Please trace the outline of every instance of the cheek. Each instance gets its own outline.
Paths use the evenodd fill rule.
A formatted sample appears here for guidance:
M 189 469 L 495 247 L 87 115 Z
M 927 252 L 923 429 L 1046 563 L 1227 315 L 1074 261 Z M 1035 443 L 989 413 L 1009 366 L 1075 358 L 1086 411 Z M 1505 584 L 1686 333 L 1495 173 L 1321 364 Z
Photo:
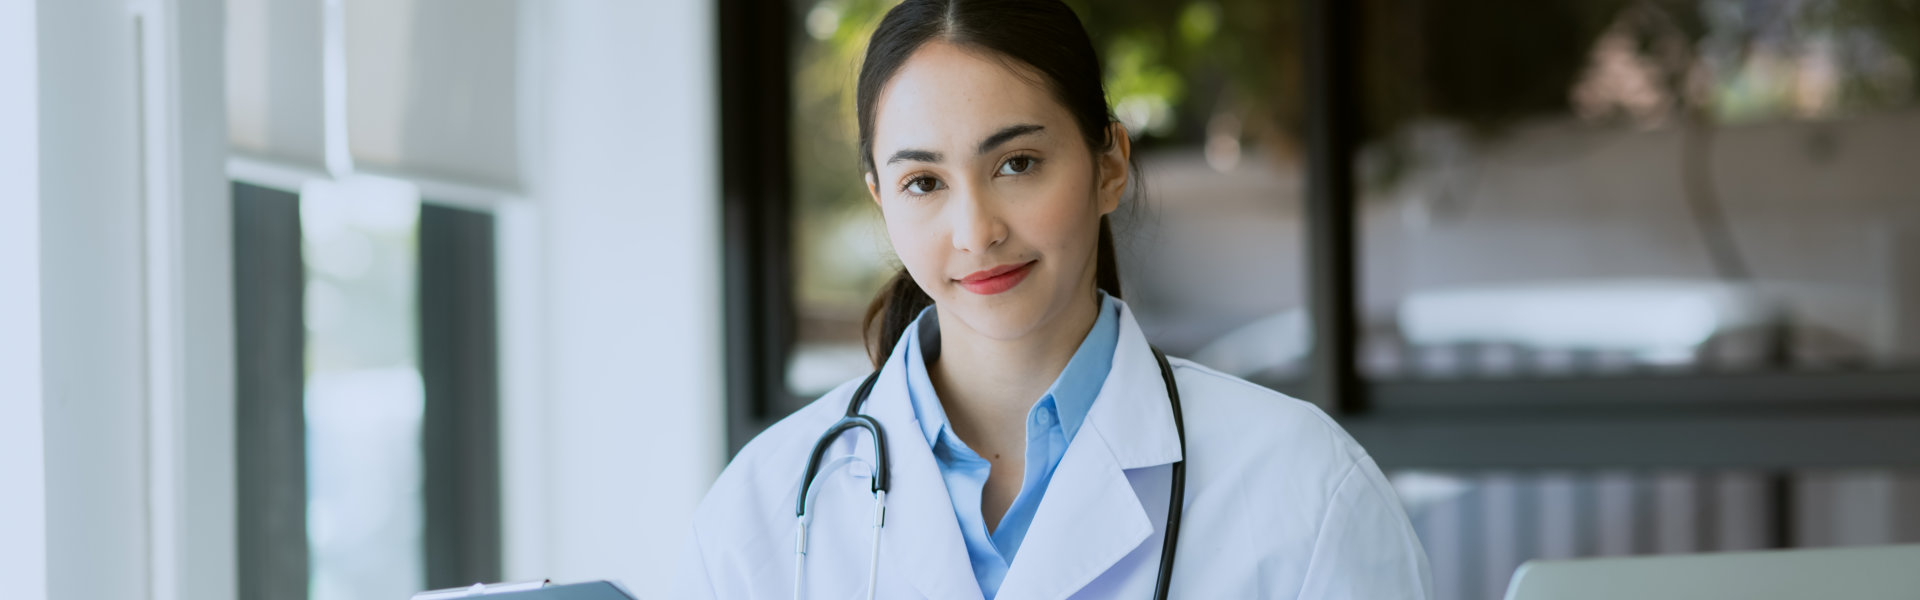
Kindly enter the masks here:
M 1026 238 L 1035 245 L 1046 249 L 1049 253 L 1063 258 L 1079 255 L 1092 256 L 1093 239 L 1098 231 L 1098 212 L 1092 195 L 1093 189 L 1090 181 L 1079 178 L 1059 178 L 1043 191 L 1044 197 L 1027 204 L 1028 209 L 1021 220 L 1028 230 Z
M 942 277 L 943 259 L 943 249 L 949 249 L 945 234 L 934 220 L 910 210 L 883 210 L 883 219 L 890 242 L 896 255 L 923 290 L 933 292 L 934 288 L 929 286 L 929 277 Z

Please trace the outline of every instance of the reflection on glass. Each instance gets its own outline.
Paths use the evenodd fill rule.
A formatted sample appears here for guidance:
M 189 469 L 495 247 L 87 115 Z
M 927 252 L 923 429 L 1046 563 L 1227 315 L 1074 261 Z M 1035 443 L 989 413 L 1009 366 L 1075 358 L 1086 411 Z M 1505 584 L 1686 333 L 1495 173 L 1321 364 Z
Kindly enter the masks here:
M 1514 571 L 1525 560 L 1612 556 L 1740 551 L 1785 547 L 1863 546 L 1920 542 L 1920 516 L 1905 508 L 1920 497 L 1920 472 L 1862 469 L 1772 473 L 1745 471 L 1452 472 L 1400 471 L 1389 476 L 1430 559 L 1436 600 L 1480 600 L 1501 598 Z
M 1116 215 L 1115 224 L 1126 297 L 1157 344 L 1173 354 L 1188 355 L 1236 374 L 1281 377 L 1295 374 L 1308 345 L 1304 330 L 1297 127 L 1299 104 L 1296 17 L 1292 3 L 1252 0 L 1069 2 L 1089 30 L 1106 70 L 1105 82 L 1114 113 L 1131 130 L 1147 193 L 1129 199 Z M 794 230 L 798 337 L 787 372 L 788 389 L 808 399 L 871 368 L 860 341 L 859 320 L 874 293 L 898 265 L 858 170 L 853 84 L 868 35 L 894 0 L 796 0 L 798 50 L 794 68 L 792 153 L 796 178 Z
M 308 471 L 308 537 L 311 553 L 310 597 L 316 600 L 403 598 L 424 587 L 420 447 L 423 392 L 417 365 L 416 316 L 418 195 L 411 185 L 376 178 L 311 183 L 301 190 L 301 215 L 306 271 L 307 384 L 305 401 Z
M 1464 377 L 1908 367 L 1920 362 L 1920 175 L 1912 158 L 1920 153 L 1920 9 L 1908 1 L 1838 0 L 1527 2 L 1523 0 L 1477 0 L 1465 3 L 1420 1 L 1397 10 L 1367 10 L 1363 82 L 1368 136 L 1359 160 L 1362 199 L 1363 370 L 1378 377 Z

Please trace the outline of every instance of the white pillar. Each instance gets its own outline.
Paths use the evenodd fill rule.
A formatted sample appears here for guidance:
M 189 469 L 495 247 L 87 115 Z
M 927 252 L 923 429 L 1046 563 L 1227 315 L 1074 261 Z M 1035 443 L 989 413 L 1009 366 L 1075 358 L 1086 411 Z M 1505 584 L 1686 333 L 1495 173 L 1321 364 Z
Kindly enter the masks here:
M 533 434 L 506 423 L 508 578 L 619 579 L 643 597 L 666 597 L 676 572 L 691 513 L 718 472 L 725 453 L 721 375 L 722 335 L 714 9 L 709 2 L 576 1 L 536 3 L 540 30 L 529 38 L 540 58 L 529 79 L 540 93 L 529 194 L 538 206 L 544 249 L 545 360 L 541 367 L 544 421 Z M 516 468 L 514 460 L 531 452 L 542 454 L 543 471 Z

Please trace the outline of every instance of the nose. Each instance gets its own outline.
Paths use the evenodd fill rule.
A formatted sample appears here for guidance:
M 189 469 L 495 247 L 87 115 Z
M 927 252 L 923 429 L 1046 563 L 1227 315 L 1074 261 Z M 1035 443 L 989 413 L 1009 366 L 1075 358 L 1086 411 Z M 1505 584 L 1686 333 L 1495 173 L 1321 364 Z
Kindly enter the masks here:
M 992 199 L 969 186 L 968 190 L 956 189 L 948 207 L 952 224 L 951 238 L 954 249 L 964 254 L 979 254 L 1004 241 L 1008 231 Z

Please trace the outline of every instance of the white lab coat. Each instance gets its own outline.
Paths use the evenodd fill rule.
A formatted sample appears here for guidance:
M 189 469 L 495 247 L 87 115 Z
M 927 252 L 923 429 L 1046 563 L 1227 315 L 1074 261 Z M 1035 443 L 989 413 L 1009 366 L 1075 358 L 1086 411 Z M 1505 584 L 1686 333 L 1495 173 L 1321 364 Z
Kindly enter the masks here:
M 1367 452 L 1316 407 L 1182 359 L 1171 359 L 1181 396 L 1187 441 L 1187 484 L 1171 594 L 1175 598 L 1284 598 L 1421 599 L 1431 596 L 1429 563 L 1394 492 Z M 1084 423 L 1064 455 L 998 594 L 998 599 L 1151 598 L 1159 563 L 1171 467 L 1182 456 L 1161 374 L 1138 325 L 1124 303 L 1112 368 Z M 679 598 L 791 598 L 794 579 L 795 498 L 810 450 L 822 432 L 841 416 L 859 380 L 848 382 L 759 435 L 730 463 L 697 510 L 680 580 Z M 878 598 L 981 599 L 947 490 L 907 397 L 904 351 L 894 349 L 863 411 L 883 424 L 892 461 L 890 490 L 879 560 Z M 864 598 L 874 510 L 866 464 L 855 460 L 819 475 L 805 573 L 807 598 Z M 849 455 L 870 461 L 871 445 L 858 431 L 842 435 L 825 457 L 824 465 Z

